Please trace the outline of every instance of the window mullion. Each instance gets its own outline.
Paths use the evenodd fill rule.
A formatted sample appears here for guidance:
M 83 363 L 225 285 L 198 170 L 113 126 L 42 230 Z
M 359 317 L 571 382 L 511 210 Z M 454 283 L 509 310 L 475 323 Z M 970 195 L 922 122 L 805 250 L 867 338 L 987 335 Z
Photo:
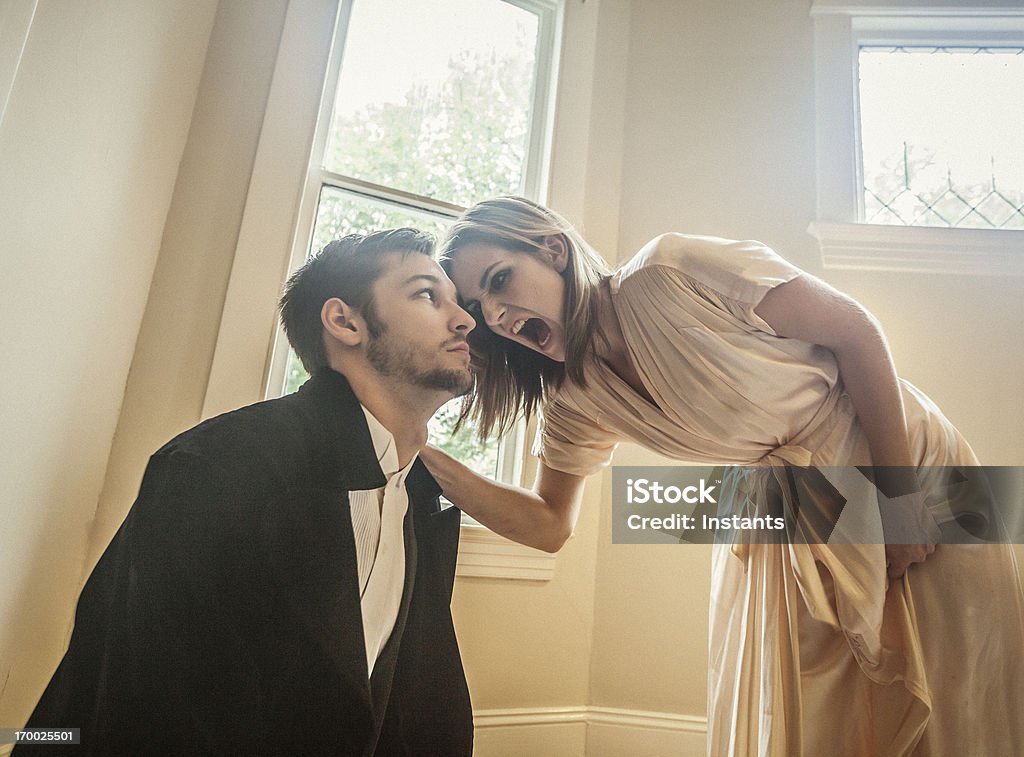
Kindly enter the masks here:
M 328 140 L 332 126 L 334 102 L 337 92 L 344 52 L 354 0 L 341 0 L 323 90 L 310 158 L 310 173 L 323 164 Z
M 536 64 L 531 119 L 528 138 L 528 158 L 525 168 L 522 185 L 522 194 L 535 199 L 543 199 L 550 155 L 548 136 L 552 130 L 554 110 L 553 95 L 560 50 L 561 28 L 560 6 L 544 0 L 537 1 L 519 0 L 512 3 L 533 10 L 541 18 L 536 50 Z
M 316 184 L 333 187 L 354 194 L 410 209 L 421 211 L 451 219 L 457 218 L 466 208 L 461 206 L 396 188 L 362 180 L 332 172 L 319 166 L 313 172 L 316 177 Z

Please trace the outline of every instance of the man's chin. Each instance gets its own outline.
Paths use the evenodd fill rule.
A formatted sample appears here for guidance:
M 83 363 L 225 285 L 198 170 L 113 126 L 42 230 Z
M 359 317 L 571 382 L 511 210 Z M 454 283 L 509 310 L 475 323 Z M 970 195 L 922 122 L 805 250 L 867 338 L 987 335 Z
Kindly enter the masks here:
M 461 384 L 453 389 L 453 398 L 461 397 L 470 393 L 474 385 L 474 380 L 472 376 L 467 377 Z
M 475 381 L 473 374 L 468 371 L 458 373 L 458 380 L 452 389 L 452 397 L 461 397 L 467 395 L 473 388 Z
M 473 385 L 473 375 L 467 370 L 438 370 L 420 377 L 419 384 L 425 388 L 447 392 L 453 397 L 463 396 L 469 392 Z

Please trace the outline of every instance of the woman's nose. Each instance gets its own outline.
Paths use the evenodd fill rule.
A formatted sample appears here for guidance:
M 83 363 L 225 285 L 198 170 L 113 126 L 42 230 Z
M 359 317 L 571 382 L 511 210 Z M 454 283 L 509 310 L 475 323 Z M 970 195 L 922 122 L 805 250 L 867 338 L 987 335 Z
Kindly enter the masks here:
M 481 311 L 486 324 L 493 329 L 500 324 L 505 312 L 505 307 L 501 304 L 488 299 L 481 302 Z

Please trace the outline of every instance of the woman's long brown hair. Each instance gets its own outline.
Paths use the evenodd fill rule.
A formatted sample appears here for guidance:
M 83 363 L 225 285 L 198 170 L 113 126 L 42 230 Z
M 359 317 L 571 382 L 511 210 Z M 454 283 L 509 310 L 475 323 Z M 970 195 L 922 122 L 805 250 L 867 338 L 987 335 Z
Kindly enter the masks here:
M 564 364 L 492 332 L 477 313 L 477 327 L 468 335 L 476 377 L 475 386 L 467 396 L 459 423 L 475 420 L 481 440 L 495 430 L 500 434 L 508 432 L 520 414 L 529 419 L 565 379 L 584 386 L 584 367 L 591 354 L 595 338 L 604 339 L 598 320 L 598 286 L 610 272 L 608 264 L 586 242 L 567 220 L 554 211 L 522 197 L 500 197 L 482 202 L 470 208 L 454 223 L 440 249 L 441 265 L 449 276 L 461 249 L 468 244 L 494 245 L 512 252 L 538 255 L 548 261 L 551 254 L 546 240 L 559 235 L 567 246 L 568 260 L 562 275 L 565 282 L 563 311 L 566 340 Z

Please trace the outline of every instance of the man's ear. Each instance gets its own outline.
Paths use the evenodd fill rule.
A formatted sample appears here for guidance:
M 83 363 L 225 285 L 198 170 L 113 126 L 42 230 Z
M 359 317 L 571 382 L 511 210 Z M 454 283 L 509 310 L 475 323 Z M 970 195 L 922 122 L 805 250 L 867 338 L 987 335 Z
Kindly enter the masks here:
M 546 236 L 543 241 L 544 246 L 548 253 L 548 260 L 559 273 L 563 273 L 568 265 L 569 259 L 569 250 L 564 235 L 560 234 Z
M 321 310 L 321 320 L 327 335 L 348 347 L 357 347 L 365 338 L 366 329 L 364 321 L 358 311 L 339 298 L 332 298 L 325 301 Z

